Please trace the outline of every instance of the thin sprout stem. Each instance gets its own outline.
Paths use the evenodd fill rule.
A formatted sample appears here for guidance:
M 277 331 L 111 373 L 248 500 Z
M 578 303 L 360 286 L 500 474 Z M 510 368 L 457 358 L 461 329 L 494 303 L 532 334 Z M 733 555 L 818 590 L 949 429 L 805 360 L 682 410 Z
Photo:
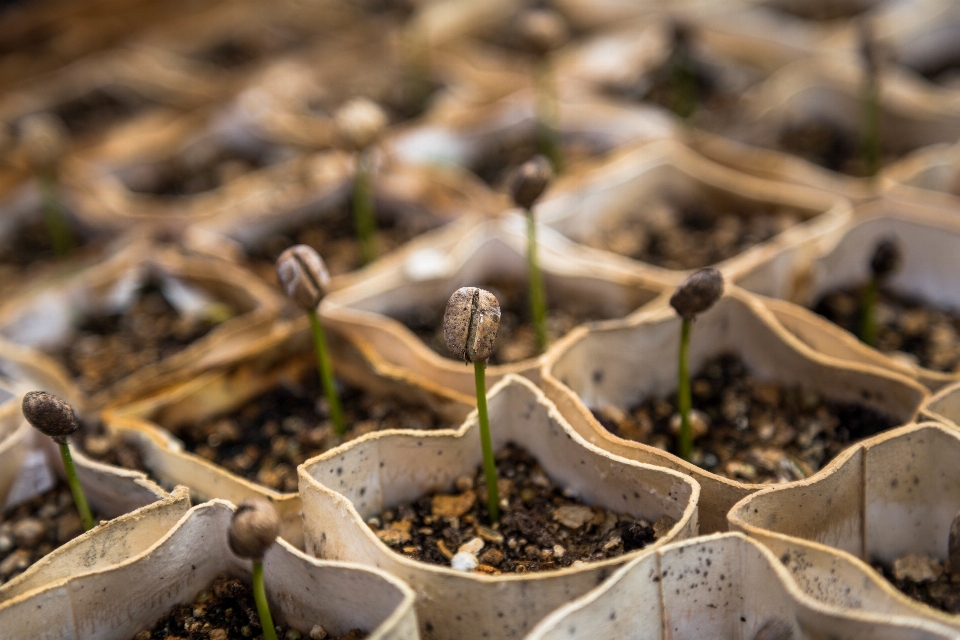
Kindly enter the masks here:
M 693 451 L 693 441 L 690 416 L 692 402 L 689 375 L 689 348 L 691 320 L 683 319 L 682 324 L 679 352 L 679 373 L 677 398 L 678 408 L 681 418 L 681 426 L 678 441 L 678 452 L 681 458 L 690 461 Z
M 879 281 L 876 277 L 872 277 L 863 291 L 861 300 L 860 319 L 860 331 L 859 336 L 862 342 L 870 346 L 874 345 L 877 337 L 876 312 L 876 303 L 879 292 L 880 285 Z
M 329 414 L 334 426 L 335 433 L 341 436 L 347 431 L 340 400 L 336 389 L 332 364 L 329 357 L 326 339 L 318 314 L 311 310 L 308 314 L 311 323 L 320 378 L 329 406 Z
M 536 341 L 538 353 L 543 353 L 546 349 L 549 341 L 546 322 L 547 310 L 542 275 L 539 266 L 537 249 L 536 228 L 535 218 L 532 211 L 528 210 L 526 214 L 528 247 L 527 255 L 528 267 L 529 290 L 532 319 L 535 327 Z
M 41 172 L 38 176 L 47 231 L 52 245 L 57 256 L 65 256 L 74 246 L 74 242 L 59 195 L 58 183 L 55 171 L 49 170 Z
M 880 170 L 881 136 L 880 88 L 877 78 L 871 74 L 864 80 L 863 99 L 863 122 L 861 143 L 862 147 L 862 158 L 867 177 L 874 178 Z
M 697 81 L 695 72 L 692 68 L 693 64 L 688 51 L 684 47 L 683 51 L 675 50 L 670 62 L 671 70 L 670 77 L 672 110 L 683 119 L 688 119 L 695 113 L 697 104 Z
M 555 173 L 559 174 L 563 172 L 564 164 L 563 151 L 559 133 L 559 106 L 549 60 L 545 59 L 537 64 L 535 73 L 536 107 L 538 150 L 550 160 Z
M 95 525 L 91 511 L 85 495 L 76 473 L 76 470 L 68 443 L 59 444 L 60 452 L 64 467 L 67 481 L 83 525 L 85 532 L 93 529 Z
M 484 468 L 487 491 L 488 508 L 491 524 L 498 522 L 500 518 L 499 509 L 499 498 L 497 480 L 497 474 L 490 433 L 486 396 L 485 371 L 485 361 L 480 361 L 474 361 L 478 417 L 483 455 Z
M 263 568 L 262 561 L 254 561 L 252 564 L 252 582 L 255 601 L 263 633 L 265 640 L 277 640 L 276 630 L 273 622 L 266 595 L 263 574 Z
M 362 258 L 364 264 L 368 264 L 377 259 L 375 205 L 373 194 L 372 177 L 369 159 L 366 152 L 361 152 L 357 159 L 357 166 L 353 186 L 353 209 L 355 228 Z

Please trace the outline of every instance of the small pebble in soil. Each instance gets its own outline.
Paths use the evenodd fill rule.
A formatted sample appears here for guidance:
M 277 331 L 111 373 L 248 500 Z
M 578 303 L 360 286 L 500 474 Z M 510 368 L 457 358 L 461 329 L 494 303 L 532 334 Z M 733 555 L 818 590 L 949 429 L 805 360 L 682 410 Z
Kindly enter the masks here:
M 456 569 L 494 575 L 554 570 L 576 564 L 616 557 L 644 547 L 669 532 L 676 522 L 666 516 L 653 524 L 642 519 L 581 503 L 553 483 L 535 459 L 527 452 L 511 442 L 495 453 L 502 513 L 500 522 L 490 527 L 486 502 L 485 477 L 481 465 L 471 475 L 458 478 L 454 484 L 456 493 L 430 493 L 411 503 L 404 503 L 369 519 L 367 523 L 381 541 L 409 558 Z
M 785 207 L 745 204 L 725 205 L 705 200 L 677 207 L 663 201 L 658 205 L 645 205 L 645 210 L 633 216 L 625 216 L 601 221 L 589 235 L 583 238 L 583 242 L 592 247 L 609 251 L 664 268 L 679 270 L 696 269 L 713 265 L 738 255 L 753 246 L 766 241 L 802 221 L 801 215 L 795 210 Z
M 283 251 L 296 244 L 305 244 L 316 250 L 324 260 L 331 274 L 335 276 L 355 271 L 364 265 L 356 238 L 356 227 L 351 211 L 351 203 L 347 202 L 342 206 L 311 222 L 267 236 L 250 254 L 253 269 L 268 282 L 276 283 L 275 266 L 276 260 Z M 379 205 L 376 210 L 377 219 L 376 244 L 379 255 L 384 255 L 398 248 L 418 236 L 442 225 L 444 221 L 423 211 L 392 211 Z
M 850 444 L 896 426 L 896 420 L 864 405 L 830 400 L 809 389 L 790 387 L 754 378 L 740 358 L 732 354 L 722 354 L 708 360 L 691 382 L 693 405 L 706 434 L 696 440 L 692 462 L 720 476 L 751 483 L 769 483 L 788 482 L 808 477 L 821 468 Z M 627 410 L 610 405 L 593 411 L 595 416 L 612 434 L 674 452 L 678 427 L 676 397 L 672 395 L 664 398 L 649 398 Z
M 185 444 L 186 449 L 219 465 L 232 472 L 278 491 L 296 491 L 298 487 L 296 468 L 308 459 L 336 446 L 370 432 L 393 428 L 427 430 L 454 427 L 427 407 L 404 402 L 394 398 L 369 394 L 355 387 L 346 386 L 339 389 L 348 431 L 343 437 L 337 436 L 329 419 L 328 406 L 319 386 L 316 371 L 311 371 L 299 385 L 294 383 L 281 385 L 251 400 L 231 413 L 181 427 L 176 434 Z
M 531 320 L 527 283 L 521 280 L 489 279 L 475 286 L 489 291 L 495 295 L 500 304 L 501 314 L 494 351 L 488 362 L 493 365 L 509 363 L 535 357 L 537 353 L 535 330 Z M 446 300 L 431 304 L 424 304 L 394 311 L 388 314 L 409 329 L 433 351 L 447 358 L 453 358 L 446 346 L 442 324 Z M 548 300 L 547 325 L 549 341 L 554 342 L 582 323 L 613 318 L 592 301 L 568 298 L 561 300 L 550 299 L 550 289 L 548 284 L 547 288 Z
M 875 310 L 877 326 L 877 340 L 873 347 L 902 361 L 937 371 L 955 372 L 960 364 L 960 314 L 927 305 L 917 298 L 897 293 L 887 288 L 881 288 Z M 815 312 L 850 332 L 858 334 L 861 314 L 862 286 L 827 292 L 814 305 Z
M 878 562 L 874 562 L 874 568 L 879 572 L 900 591 L 911 598 L 943 611 L 954 614 L 960 613 L 960 574 L 951 573 L 945 563 L 929 556 L 918 554 L 909 554 L 895 560 L 891 566 Z
M 167 300 L 156 283 L 148 282 L 141 289 L 129 308 L 119 314 L 91 315 L 84 318 L 76 328 L 71 338 L 46 350 L 49 354 L 63 364 L 74 377 L 77 385 L 85 394 L 94 394 L 147 366 L 154 364 L 182 350 L 211 331 L 220 322 L 235 312 L 223 303 L 211 304 L 205 314 L 181 315 Z
M 141 631 L 134 636 L 133 640 L 252 640 L 263 637 L 258 613 L 250 586 L 239 579 L 220 574 L 208 588 L 199 592 L 193 602 L 175 605 L 149 629 Z M 275 614 L 274 622 L 277 629 L 277 637 L 286 640 L 309 637 L 324 640 L 361 640 L 367 637 L 367 633 L 355 629 L 342 636 L 330 636 L 320 624 L 315 625 L 309 634 L 288 627 L 277 619 Z
M 0 585 L 13 579 L 47 554 L 83 533 L 83 526 L 68 486 L 62 482 L 51 490 L 15 507 L 3 516 L 3 520 L 0 524 Z M 94 521 L 99 522 L 99 515 L 94 513 Z

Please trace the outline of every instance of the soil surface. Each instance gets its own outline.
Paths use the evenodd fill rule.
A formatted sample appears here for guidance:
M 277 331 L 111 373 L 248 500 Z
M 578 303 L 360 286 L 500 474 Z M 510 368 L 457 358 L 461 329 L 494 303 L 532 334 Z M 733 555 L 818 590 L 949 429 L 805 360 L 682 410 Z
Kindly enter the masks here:
M 77 445 L 85 456 L 99 462 L 128 469 L 149 472 L 143 460 L 140 449 L 131 441 L 126 440 L 118 434 L 106 432 L 101 425 L 89 420 L 80 419 L 81 428 L 70 437 L 71 445 Z
M 315 372 L 311 372 L 302 386 L 280 386 L 254 399 L 230 414 L 183 427 L 175 434 L 184 442 L 186 449 L 216 463 L 232 472 L 275 490 L 289 492 L 298 490 L 297 467 L 308 459 L 345 442 L 374 431 L 394 428 L 429 430 L 459 426 L 448 423 L 425 407 L 408 404 L 392 398 L 372 395 L 353 387 L 340 387 L 340 397 L 348 430 L 344 436 L 337 436 L 329 419 L 328 405 Z
M 62 119 L 71 136 L 77 137 L 98 132 L 140 113 L 157 103 L 131 90 L 120 87 L 107 87 L 94 89 L 54 107 L 53 113 Z
M 262 278 L 277 285 L 276 260 L 285 249 L 296 244 L 305 244 L 314 248 L 323 258 L 332 276 L 340 275 L 359 269 L 363 265 L 350 201 L 321 218 L 291 229 L 265 237 L 260 246 L 250 252 L 253 268 Z M 400 247 L 419 235 L 442 225 L 444 221 L 422 211 L 390 211 L 378 206 L 376 244 L 380 257 Z
M 800 157 L 807 161 L 833 171 L 856 177 L 863 177 L 867 175 L 860 149 L 859 133 L 844 130 L 827 122 L 814 121 L 785 128 L 780 132 L 778 147 L 783 151 Z M 880 161 L 881 167 L 885 166 L 902 157 L 903 153 L 894 153 L 887 149 L 882 148 Z
M 141 167 L 124 175 L 124 182 L 132 192 L 163 197 L 192 196 L 214 190 L 248 173 L 277 163 L 290 156 L 288 150 L 278 147 L 261 149 L 239 149 L 221 148 L 202 154 L 183 154 L 149 167 Z
M 76 383 L 84 393 L 93 394 L 117 382 L 144 367 L 158 362 L 177 353 L 205 335 L 234 312 L 223 304 L 210 305 L 209 314 L 188 316 L 180 315 L 154 284 L 148 284 L 141 289 L 136 300 L 123 314 L 93 315 L 82 319 L 71 339 L 46 351 L 63 365 L 74 377 Z
M 520 135 L 495 142 L 481 157 L 472 169 L 483 181 L 498 191 L 506 191 L 511 177 L 520 166 L 541 152 L 535 135 L 524 136 Z M 584 142 L 574 141 L 564 141 L 562 145 L 564 166 L 569 167 L 584 160 L 602 155 L 600 151 L 591 147 Z
M 899 590 L 906 595 L 913 599 L 951 614 L 960 613 L 960 574 L 952 574 L 944 562 L 925 556 L 911 554 L 896 560 L 892 566 L 886 566 L 880 563 L 874 563 L 874 568 Z
M 877 340 L 874 347 L 901 360 L 936 371 L 955 372 L 960 365 L 960 314 L 927 306 L 919 299 L 898 294 L 882 287 L 875 308 L 877 328 Z M 817 313 L 857 336 L 861 319 L 862 286 L 847 289 L 828 292 L 815 304 L 814 309 Z
M 15 507 L 3 516 L 3 520 L 0 524 L 0 584 L 5 583 L 23 572 L 41 558 L 84 532 L 82 522 L 67 484 L 62 482 L 51 490 Z M 94 522 L 100 522 L 100 516 L 94 511 Z
M 769 6 L 779 12 L 806 20 L 821 22 L 853 18 L 866 12 L 874 6 L 872 2 L 858 1 L 837 2 L 833 0 L 818 0 L 813 2 L 807 1 L 789 1 L 773 3 L 768 3 Z
M 476 286 L 487 289 L 497 297 L 501 310 L 501 317 L 494 351 L 488 362 L 494 365 L 516 362 L 537 356 L 535 331 L 532 322 L 526 281 L 498 279 L 484 281 Z M 446 304 L 446 299 L 443 302 L 405 310 L 391 314 L 394 319 L 400 322 L 413 332 L 433 351 L 445 357 L 451 357 L 444 339 L 442 322 Z M 550 299 L 548 286 L 548 297 L 547 329 L 550 342 L 554 342 L 582 323 L 610 318 L 588 303 L 565 300 L 563 308 L 557 308 L 555 300 Z
M 914 69 L 914 70 L 931 82 L 947 88 L 960 88 L 960 54 L 955 54 L 952 56 L 938 60 L 926 66 Z
M 193 603 L 176 605 L 151 628 L 137 633 L 132 640 L 257 640 L 263 638 L 262 629 L 251 587 L 243 581 L 220 574 L 209 588 L 198 593 Z M 291 629 L 277 619 L 277 611 L 271 611 L 277 631 L 277 637 L 284 640 L 296 640 L 311 638 L 323 638 L 327 640 L 360 640 L 369 634 L 356 629 L 343 636 L 328 635 L 321 625 L 302 631 Z
M 501 504 L 506 500 L 508 506 L 502 507 L 500 523 L 490 527 L 484 476 L 481 464 L 471 476 L 459 477 L 455 484 L 457 493 L 430 493 L 410 504 L 403 504 L 368 520 L 368 524 L 380 539 L 408 558 L 449 567 L 454 555 L 461 551 L 472 553 L 479 563 L 472 571 L 490 574 L 548 571 L 581 563 L 612 558 L 643 548 L 668 532 L 675 523 L 666 516 L 656 524 L 594 506 L 588 506 L 568 495 L 549 479 L 534 457 L 513 443 L 495 453 Z
M 863 405 L 829 400 L 812 391 L 755 379 L 737 355 L 723 354 L 708 361 L 691 383 L 694 414 L 692 421 L 696 435 L 698 423 L 706 426 L 706 434 L 696 439 L 692 462 L 723 477 L 751 483 L 779 483 L 810 477 L 850 444 L 895 426 L 895 420 Z M 664 398 L 649 398 L 626 411 L 612 406 L 594 410 L 595 417 L 613 434 L 676 453 L 676 434 L 680 427 L 675 394 Z
M 680 270 L 703 268 L 733 257 L 803 221 L 799 213 L 786 207 L 758 204 L 729 206 L 703 200 L 694 205 L 672 206 L 666 203 L 648 208 L 632 217 L 623 217 L 598 223 L 593 233 L 582 240 L 584 244 L 664 268 Z
M 69 257 L 70 254 L 60 257 L 56 254 L 48 232 L 43 213 L 39 210 L 36 216 L 26 220 L 13 230 L 8 237 L 0 240 L 0 274 L 7 280 L 14 277 L 22 271 L 43 262 L 50 262 Z M 70 224 L 75 248 L 70 251 L 84 247 L 89 243 L 89 238 L 76 225 Z

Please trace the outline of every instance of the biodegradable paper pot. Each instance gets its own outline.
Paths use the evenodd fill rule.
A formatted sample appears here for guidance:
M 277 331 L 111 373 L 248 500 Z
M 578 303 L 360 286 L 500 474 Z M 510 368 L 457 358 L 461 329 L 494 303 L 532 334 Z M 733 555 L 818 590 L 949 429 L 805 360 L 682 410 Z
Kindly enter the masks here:
M 237 110 L 209 108 L 184 115 L 165 112 L 152 114 L 113 132 L 99 143 L 78 156 L 64 179 L 76 190 L 75 205 L 81 218 L 102 227 L 123 229 L 138 225 L 151 224 L 171 233 L 180 232 L 190 222 L 210 217 L 222 211 L 274 211 L 304 203 L 307 194 L 323 189 L 331 173 L 336 175 L 345 170 L 343 156 L 304 158 L 297 150 L 257 138 L 255 127 Z M 187 174 L 194 178 L 213 171 L 208 165 L 222 156 L 240 162 L 230 167 L 219 165 L 216 181 L 194 187 L 196 193 L 180 194 L 168 182 L 187 179 Z
M 101 570 L 136 556 L 151 546 L 171 529 L 190 507 L 188 491 L 183 487 L 177 487 L 169 496 L 100 524 L 92 530 L 59 547 L 33 564 L 30 568 L 13 579 L 0 586 L 0 603 L 17 598 L 25 594 L 56 583 L 62 583 L 71 578 Z
M 395 216 L 399 226 L 407 225 L 425 231 L 396 251 L 409 253 L 421 245 L 433 243 L 436 236 L 457 238 L 482 218 L 499 212 L 502 203 L 473 177 L 451 168 L 404 165 L 394 162 L 379 162 L 373 180 L 377 212 Z M 322 182 L 316 189 L 299 191 L 285 206 L 273 208 L 252 207 L 226 210 L 187 229 L 184 237 L 187 245 L 201 252 L 234 261 L 243 261 L 245 256 L 259 249 L 275 234 L 288 233 L 307 223 L 320 221 L 334 213 L 337 208 L 348 206 L 355 169 L 353 156 L 338 153 L 313 156 L 314 166 L 323 170 Z M 330 290 L 339 289 L 365 276 L 359 270 L 344 274 L 333 274 Z M 271 266 L 269 274 L 272 278 L 275 268 Z
M 467 403 L 475 405 L 475 385 L 473 371 L 462 363 L 434 352 L 395 317 L 427 305 L 445 305 L 451 294 L 462 286 L 481 286 L 486 278 L 515 278 L 526 283 L 526 220 L 517 215 L 508 215 L 501 220 L 484 222 L 459 236 L 445 235 L 438 241 L 383 262 L 363 281 L 325 297 L 319 312 L 331 329 L 345 336 L 362 354 L 374 371 L 387 376 L 409 379 L 424 387 L 448 390 Z M 664 283 L 645 276 L 643 270 L 625 271 L 607 261 L 601 253 L 576 247 L 546 227 L 537 230 L 538 256 L 549 307 L 561 300 L 568 308 L 578 306 L 602 312 L 605 317 L 622 317 L 665 292 Z M 504 365 L 488 366 L 487 379 L 491 385 L 509 372 L 535 377 L 540 358 L 529 358 Z
M 552 609 L 592 588 L 616 567 L 643 552 L 638 551 L 616 558 L 555 571 L 501 576 L 458 572 L 450 568 L 413 561 L 390 550 L 363 521 L 399 503 L 412 500 L 428 492 L 448 489 L 459 475 L 472 472 L 482 459 L 476 414 L 472 414 L 459 431 L 419 434 L 405 431 L 370 434 L 305 463 L 299 470 L 307 549 L 318 557 L 359 562 L 381 568 L 409 583 L 418 594 L 417 610 L 422 632 L 428 638 L 520 637 Z M 656 548 L 672 540 L 696 535 L 699 488 L 688 476 L 611 456 L 585 442 L 566 424 L 543 394 L 524 378 L 510 375 L 491 390 L 489 400 L 491 434 L 494 450 L 512 441 L 532 453 L 553 481 L 573 491 L 583 500 L 654 522 L 666 514 L 677 521 L 669 533 L 648 548 Z
M 746 272 L 765 269 L 774 258 L 780 263 L 770 276 L 772 283 L 789 282 L 795 271 L 807 262 L 821 243 L 850 218 L 850 205 L 838 197 L 791 185 L 763 180 L 733 171 L 704 159 L 676 142 L 659 141 L 625 151 L 591 170 L 559 183 L 536 209 L 539 220 L 574 241 L 583 242 L 606 220 L 654 218 L 658 207 L 681 205 L 702 198 L 737 210 L 737 206 L 754 205 L 782 206 L 794 210 L 803 221 L 768 240 L 716 265 L 728 279 L 735 280 Z M 640 266 L 675 284 L 691 272 L 664 269 L 609 252 L 610 260 L 626 270 Z
M 288 380 L 299 380 L 308 369 L 316 367 L 313 346 L 305 332 L 288 325 L 283 333 L 261 343 L 256 354 L 249 359 L 228 369 L 210 372 L 166 389 L 151 397 L 103 411 L 104 428 L 136 444 L 151 475 L 165 485 L 181 484 L 190 488 L 192 494 L 202 500 L 217 498 L 228 500 L 237 504 L 250 497 L 264 497 L 273 504 L 281 518 L 281 536 L 297 548 L 304 547 L 300 500 L 297 494 L 277 491 L 240 476 L 200 456 L 187 451 L 176 435 L 186 423 L 196 423 L 237 410 L 250 400 Z M 334 364 L 338 377 L 349 379 L 351 383 L 377 393 L 398 395 L 408 400 L 422 402 L 454 425 L 469 413 L 470 407 L 411 384 L 375 376 L 342 359 L 335 359 Z
M 518 139 L 535 139 L 537 124 L 533 89 L 523 88 L 491 104 L 467 107 L 452 106 L 434 111 L 426 123 L 399 130 L 387 138 L 384 146 L 388 154 L 402 161 L 418 163 L 452 164 L 476 170 L 486 156 Z M 642 105 L 626 107 L 611 101 L 585 96 L 575 83 L 559 85 L 558 114 L 558 128 L 566 150 L 577 148 L 580 154 L 592 157 L 607 153 L 621 146 L 671 136 L 675 127 L 670 116 L 656 108 Z M 571 171 L 576 162 L 568 158 L 567 162 Z
M 4 390 L 0 389 L 3 399 L 0 403 L 0 510 L 6 503 L 8 495 L 14 487 L 18 478 L 23 461 L 27 457 L 33 442 L 33 428 L 23 420 L 20 405 L 21 400 L 19 396 L 12 396 Z
M 857 207 L 855 221 L 836 234 L 832 245 L 786 288 L 769 287 L 769 275 L 759 270 L 740 281 L 743 287 L 768 291 L 778 297 L 788 298 L 807 307 L 813 306 L 826 292 L 867 282 L 869 278 L 869 262 L 878 241 L 895 237 L 903 255 L 902 264 L 886 285 L 893 291 L 922 300 L 932 306 L 956 312 L 960 311 L 960 287 L 954 275 L 960 267 L 955 248 L 960 239 L 960 225 L 953 215 L 933 206 L 889 198 L 885 198 Z M 939 371 L 922 367 L 908 360 L 882 354 L 861 344 L 853 335 L 813 313 L 805 313 L 780 303 L 771 303 L 771 308 L 786 328 L 812 347 L 829 356 L 882 366 L 909 373 L 933 391 L 960 378 L 960 373 Z
M 0 308 L 0 369 L 13 380 L 39 386 L 67 399 L 82 413 L 122 399 L 131 398 L 205 370 L 242 359 L 260 336 L 266 333 L 280 306 L 278 294 L 244 270 L 232 265 L 203 258 L 185 257 L 175 251 L 138 242 L 99 265 L 24 295 Z M 182 313 L 197 312 L 197 306 L 213 301 L 229 304 L 236 314 L 181 350 L 89 395 L 82 391 L 66 368 L 42 350 L 72 339 L 74 322 L 87 315 L 122 311 L 130 305 L 140 284 L 153 275 L 168 289 L 165 293 Z
M 752 639 L 763 624 L 775 619 L 782 621 L 792 632 L 791 638 L 829 638 L 833 640 L 859 640 L 863 638 L 929 640 L 954 637 L 948 630 L 937 625 L 889 613 L 866 614 L 862 612 L 827 607 L 804 595 L 775 555 L 762 545 L 740 534 L 726 533 L 671 544 L 633 560 L 597 588 L 559 609 L 545 619 L 527 636 L 525 640 L 618 640 L 626 637 L 647 640 L 670 640 L 686 638 Z
M 754 104 L 750 127 L 735 142 L 693 131 L 688 140 L 697 151 L 718 162 L 754 175 L 824 189 L 858 200 L 876 195 L 877 182 L 834 172 L 782 151 L 773 150 L 781 131 L 791 125 L 822 121 L 837 126 L 857 139 L 861 114 L 861 70 L 849 61 L 817 60 L 797 63 L 783 69 L 755 88 L 749 104 Z M 894 76 L 884 75 L 881 79 L 881 139 L 884 152 L 893 152 L 901 155 L 928 145 L 955 141 L 960 135 L 960 119 L 950 105 L 929 96 L 919 95 Z M 895 160 L 887 169 L 897 165 Z
M 928 607 L 903 595 L 867 564 L 878 561 L 888 564 L 910 552 L 946 559 L 949 528 L 960 506 L 960 480 L 955 461 L 960 452 L 960 435 L 956 430 L 932 422 L 917 425 L 910 425 L 870 438 L 847 450 L 819 473 L 804 481 L 762 490 L 736 504 L 728 516 L 731 528 L 748 534 L 774 549 L 775 554 L 797 537 L 811 542 L 809 546 L 821 551 L 831 550 L 845 561 L 845 581 L 868 585 L 871 593 L 879 592 L 880 604 L 868 605 L 875 610 L 892 609 L 891 601 L 899 612 L 941 622 L 960 631 L 960 618 Z M 808 584 L 827 574 L 831 565 L 821 562 L 798 570 Z M 820 597 L 830 603 L 843 604 L 843 589 L 836 589 Z M 801 552 L 787 562 L 804 560 Z M 859 568 L 862 575 L 857 579 L 851 568 Z
M 249 581 L 250 563 L 233 555 L 226 541 L 233 505 L 217 500 L 193 508 L 155 544 L 124 563 L 79 576 L 8 601 L 0 607 L 0 626 L 12 637 L 45 639 L 82 638 L 126 639 L 151 626 L 175 604 L 193 602 L 198 592 L 207 588 L 221 572 Z M 407 586 L 380 571 L 338 563 L 323 562 L 307 557 L 280 540 L 266 552 L 264 560 L 264 581 L 273 616 L 306 633 L 319 623 L 331 634 L 341 635 L 360 627 L 377 640 L 415 640 L 419 637 L 413 606 L 414 595 Z
M 681 320 L 666 304 L 599 327 L 577 329 L 550 353 L 542 366 L 542 387 L 574 429 L 590 442 L 614 454 L 646 463 L 664 466 L 692 475 L 702 486 L 703 495 L 700 512 L 701 529 L 705 532 L 726 530 L 725 514 L 734 503 L 763 486 L 741 482 L 716 475 L 659 449 L 613 435 L 600 424 L 590 411 L 608 405 L 626 408 L 648 397 L 661 397 L 677 389 L 677 357 Z M 800 385 L 830 399 L 862 403 L 905 423 L 913 419 L 926 396 L 926 390 L 913 380 L 890 371 L 829 358 L 810 349 L 781 327 L 759 299 L 731 286 L 722 298 L 709 310 L 696 319 L 690 342 L 690 370 L 695 373 L 708 358 L 730 351 L 741 358 L 756 378 L 771 380 L 784 385 Z
M 936 205 L 951 209 L 960 208 L 960 145 L 952 144 L 938 144 L 923 148 L 911 154 L 884 173 L 887 196 L 908 201 L 930 202 Z

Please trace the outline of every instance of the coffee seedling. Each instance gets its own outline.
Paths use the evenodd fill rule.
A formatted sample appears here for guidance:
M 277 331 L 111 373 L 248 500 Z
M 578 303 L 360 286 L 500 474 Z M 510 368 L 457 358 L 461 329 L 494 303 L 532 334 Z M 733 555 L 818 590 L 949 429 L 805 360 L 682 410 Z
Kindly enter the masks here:
M 689 371 L 689 347 L 691 326 L 694 319 L 717 302 L 723 293 L 724 283 L 722 274 L 714 268 L 704 268 L 694 273 L 681 283 L 670 298 L 670 304 L 682 319 L 679 356 L 677 403 L 681 421 L 681 426 L 678 441 L 678 455 L 689 462 L 693 452 L 693 437 L 690 418 L 692 400 Z
M 894 239 L 888 238 L 878 242 L 871 258 L 870 265 L 871 276 L 862 293 L 860 313 L 860 340 L 868 345 L 874 345 L 877 338 L 876 305 L 880 289 L 888 278 L 899 268 L 902 261 L 902 255 L 898 244 Z
M 861 154 L 866 177 L 875 177 L 879 171 L 881 146 L 880 73 L 881 54 L 880 47 L 873 35 L 871 24 L 867 19 L 859 22 L 860 54 L 863 67 L 862 98 Z
M 486 362 L 493 350 L 499 325 L 501 312 L 498 300 L 491 292 L 475 287 L 463 287 L 454 292 L 447 303 L 443 320 L 444 335 L 446 346 L 456 358 L 474 364 L 478 416 L 490 519 L 493 524 L 499 521 L 499 499 L 496 470 L 490 433 L 486 396 L 485 370 Z
M 549 159 L 555 171 L 559 173 L 563 171 L 564 163 L 558 123 L 558 101 L 551 68 L 549 54 L 564 44 L 569 38 L 569 30 L 565 20 L 558 12 L 550 9 L 530 9 L 523 12 L 518 18 L 518 32 L 525 45 L 535 55 L 535 83 L 538 150 Z
M 672 47 L 668 62 L 670 82 L 671 108 L 679 117 L 686 119 L 692 117 L 697 107 L 698 92 L 697 77 L 691 47 L 691 27 L 686 23 L 675 20 L 672 24 Z
M 388 123 L 386 113 L 374 102 L 365 98 L 355 98 L 343 105 L 335 115 L 335 122 L 341 137 L 356 153 L 356 169 L 353 182 L 352 205 L 357 237 L 364 265 L 377 259 L 375 200 L 374 202 L 372 167 L 373 161 L 371 149 Z
M 524 209 L 527 222 L 527 257 L 529 292 L 531 314 L 534 325 L 538 352 L 543 354 L 548 344 L 548 337 L 546 321 L 546 302 L 541 271 L 539 267 L 537 252 L 536 225 L 533 209 L 533 205 L 546 188 L 553 176 L 553 172 L 548 159 L 541 154 L 525 163 L 518 169 L 512 180 L 511 191 L 512 198 L 517 205 Z
M 252 583 L 254 598 L 265 640 L 277 640 L 276 629 L 273 623 L 266 595 L 263 574 L 263 557 L 267 550 L 275 543 L 280 527 L 280 520 L 273 506 L 264 498 L 251 498 L 243 501 L 233 514 L 228 533 L 228 543 L 233 553 L 239 557 L 252 561 Z
M 336 433 L 341 436 L 345 433 L 346 427 L 323 328 L 316 309 L 329 288 L 330 276 L 323 260 L 314 249 L 306 245 L 296 245 L 285 250 L 277 259 L 277 269 L 278 277 L 286 293 L 300 308 L 306 312 L 310 320 L 318 365 L 318 371 L 329 407 L 329 414 Z
M 20 128 L 21 141 L 28 162 L 35 173 L 40 187 L 47 230 L 51 243 L 57 256 L 63 256 L 74 247 L 74 240 L 60 196 L 58 166 L 66 146 L 66 141 L 69 135 L 63 122 L 52 114 L 34 114 L 23 119 Z
M 83 489 L 78 479 L 67 437 L 81 427 L 72 408 L 68 403 L 53 395 L 42 391 L 32 391 L 25 394 L 22 403 L 22 412 L 27 421 L 40 432 L 52 438 L 59 446 L 67 482 L 70 489 L 85 531 L 89 531 L 95 526 L 93 517 Z

